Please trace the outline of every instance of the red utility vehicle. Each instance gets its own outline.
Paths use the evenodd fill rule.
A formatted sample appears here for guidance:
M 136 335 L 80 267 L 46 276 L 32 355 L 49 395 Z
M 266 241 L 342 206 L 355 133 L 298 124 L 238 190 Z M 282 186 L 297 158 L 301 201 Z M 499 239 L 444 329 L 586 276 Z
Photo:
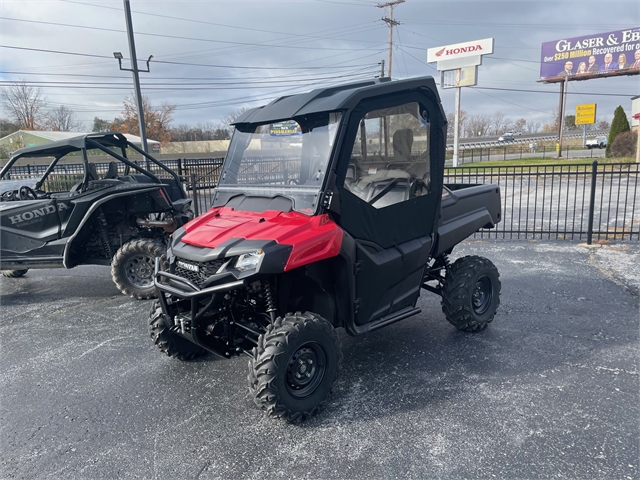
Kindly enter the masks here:
M 474 256 L 461 258 L 451 265 L 447 257 L 456 244 L 483 227 L 493 227 L 500 219 L 500 191 L 496 185 L 443 185 L 446 121 L 432 77 L 396 81 L 381 79 L 317 90 L 309 93 L 279 98 L 268 105 L 248 111 L 235 121 L 236 130 L 227 154 L 211 210 L 174 232 L 167 255 L 170 271 L 161 269 L 162 258 L 156 260 L 155 282 L 158 298 L 150 313 L 150 333 L 157 346 L 168 355 L 187 361 L 210 351 L 227 358 L 240 354 L 249 355 L 249 387 L 257 405 L 271 416 L 294 420 L 311 416 L 326 399 L 337 376 L 342 357 L 337 328 L 342 327 L 351 335 L 359 335 L 420 313 L 416 303 L 423 288 L 440 295 L 446 319 L 462 331 L 479 331 L 492 321 L 499 302 L 500 285 L 498 272 L 489 260 Z

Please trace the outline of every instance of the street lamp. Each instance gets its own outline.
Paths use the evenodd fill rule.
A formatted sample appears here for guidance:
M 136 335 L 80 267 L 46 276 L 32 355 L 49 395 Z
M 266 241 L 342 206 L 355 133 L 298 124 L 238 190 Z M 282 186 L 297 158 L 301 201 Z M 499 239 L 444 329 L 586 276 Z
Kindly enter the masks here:
M 119 66 L 120 70 L 133 72 L 134 70 L 133 69 L 123 68 L 122 65 L 123 56 L 121 52 L 114 52 L 113 55 L 119 62 Z M 154 55 L 150 55 L 146 62 L 147 67 L 146 70 L 137 69 L 138 72 L 150 72 L 150 61 L 152 60 L 153 56 Z
M 123 57 L 121 52 L 114 52 L 113 55 L 118 60 L 120 70 L 132 71 L 135 90 L 135 98 L 137 107 L 142 150 L 146 153 L 148 152 L 142 97 L 138 72 L 149 72 L 149 63 L 153 57 L 151 54 L 147 60 L 147 70 L 139 70 L 137 63 L 137 59 L 135 45 L 133 27 L 131 16 L 130 4 L 130 0 L 123 0 L 128 40 L 130 52 L 131 64 L 131 69 L 122 68 L 122 61 Z

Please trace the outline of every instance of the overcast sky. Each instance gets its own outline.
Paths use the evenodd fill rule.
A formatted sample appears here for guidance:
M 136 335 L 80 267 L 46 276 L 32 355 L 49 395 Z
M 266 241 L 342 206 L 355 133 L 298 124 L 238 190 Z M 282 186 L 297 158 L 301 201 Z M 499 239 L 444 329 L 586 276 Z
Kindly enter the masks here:
M 228 113 L 266 103 L 279 96 L 307 91 L 317 87 L 379 75 L 381 61 L 387 59 L 389 28 L 381 19 L 389 10 L 375 7 L 379 2 L 367 0 L 197 1 L 152 1 L 130 0 L 140 69 L 151 54 L 151 73 L 141 73 L 142 90 L 156 106 L 165 101 L 177 106 L 173 125 L 217 122 Z M 550 122 L 558 103 L 558 84 L 538 84 L 541 43 L 566 38 L 640 27 L 640 1 L 570 1 L 558 0 L 458 1 L 407 0 L 394 9 L 395 21 L 392 78 L 399 79 L 425 75 L 439 76 L 433 65 L 425 63 L 427 48 L 491 37 L 495 37 L 494 55 L 485 56 L 479 71 L 478 87 L 462 89 L 462 109 L 472 114 L 502 112 L 513 120 L 523 117 L 532 122 Z M 1 84 L 21 79 L 41 88 L 51 109 L 65 104 L 90 129 L 96 116 L 110 121 L 120 114 L 124 97 L 133 95 L 132 74 L 120 70 L 112 52 L 123 52 L 125 66 L 130 68 L 123 2 L 90 0 L 0 0 Z M 569 82 L 568 114 L 580 103 L 598 103 L 598 118 L 611 120 L 614 109 L 620 104 L 630 115 L 631 97 L 640 94 L 640 76 Z M 454 109 L 453 90 L 440 90 L 446 112 Z

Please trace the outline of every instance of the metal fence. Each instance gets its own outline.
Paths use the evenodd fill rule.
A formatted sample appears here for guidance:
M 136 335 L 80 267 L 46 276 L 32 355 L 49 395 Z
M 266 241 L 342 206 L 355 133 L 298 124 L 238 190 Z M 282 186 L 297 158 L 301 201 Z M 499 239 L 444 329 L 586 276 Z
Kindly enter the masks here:
M 479 164 L 445 169 L 445 183 L 496 184 L 500 186 L 502 199 L 502 220 L 495 229 L 483 229 L 475 235 L 481 238 L 565 239 L 583 241 L 623 240 L 640 241 L 640 163 L 600 164 L 595 160 L 591 165 L 577 164 L 483 167 Z M 165 164 L 176 171 L 184 180 L 187 193 L 193 200 L 193 207 L 196 215 L 206 211 L 212 203 L 215 186 L 219 179 L 223 158 L 218 158 L 164 160 Z M 78 181 L 83 170 L 82 164 L 72 165 L 57 165 L 45 186 L 45 190 L 54 191 Z M 43 167 L 13 167 L 10 174 L 13 179 L 32 177 L 44 173 Z M 286 158 L 279 158 L 254 173 L 258 175 L 273 174 L 269 168 L 278 170 L 277 175 L 286 175 Z M 95 166 L 99 174 L 107 173 L 108 163 L 99 163 Z
M 600 164 L 595 160 L 591 165 L 568 164 L 540 166 L 484 167 L 463 167 L 447 169 L 445 175 L 445 183 L 470 183 L 474 184 L 493 183 L 500 186 L 502 201 L 502 222 L 494 229 L 484 229 L 477 233 L 476 237 L 586 240 L 588 244 L 594 240 L 640 240 L 640 186 L 639 178 L 640 163 Z

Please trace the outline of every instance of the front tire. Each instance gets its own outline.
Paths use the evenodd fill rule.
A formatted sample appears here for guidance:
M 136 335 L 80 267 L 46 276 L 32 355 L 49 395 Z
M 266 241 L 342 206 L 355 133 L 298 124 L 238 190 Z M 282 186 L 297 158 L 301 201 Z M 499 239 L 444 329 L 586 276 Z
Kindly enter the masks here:
M 493 319 L 499 304 L 499 298 L 501 286 L 498 270 L 490 260 L 477 256 L 467 256 L 457 260 L 446 273 L 442 294 L 442 309 L 448 321 L 458 329 L 469 332 L 475 332 L 483 330 Z
M 298 312 L 277 319 L 258 340 L 258 344 L 253 350 L 253 355 L 249 362 L 249 388 L 255 402 L 268 416 L 280 418 L 293 422 L 305 419 L 315 414 L 326 400 L 337 377 L 342 360 L 341 345 L 335 329 L 328 321 L 316 314 L 309 312 L 302 313 Z
M 129 242 L 122 246 L 114 255 L 111 265 L 112 278 L 117 288 L 125 295 L 138 299 L 146 299 L 155 298 L 156 294 L 154 284 L 155 257 L 160 257 L 163 267 L 167 268 L 166 253 L 166 246 L 158 240 L 148 239 L 137 239 Z
M 149 326 L 149 333 L 155 345 L 164 353 L 168 356 L 184 361 L 188 361 L 193 360 L 206 354 L 206 350 L 192 343 L 175 333 L 171 332 L 167 323 L 159 301 L 155 300 L 152 305 L 150 313 Z
M 4 277 L 13 278 L 18 278 L 24 276 L 28 271 L 28 269 L 20 269 L 18 270 L 2 270 L 1 272 Z

